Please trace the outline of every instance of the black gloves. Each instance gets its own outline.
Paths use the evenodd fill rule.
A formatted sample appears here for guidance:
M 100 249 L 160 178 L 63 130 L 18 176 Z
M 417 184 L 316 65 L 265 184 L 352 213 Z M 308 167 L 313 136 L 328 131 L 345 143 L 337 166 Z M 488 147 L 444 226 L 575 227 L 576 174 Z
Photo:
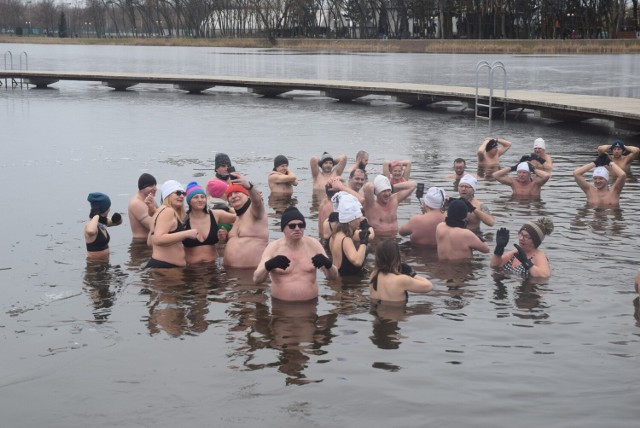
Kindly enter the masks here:
M 100 210 L 97 208 L 92 208 L 90 211 L 90 213 L 89 218 L 91 219 L 95 216 L 100 214 Z
M 520 158 L 519 163 L 524 162 L 528 162 L 532 160 L 533 158 L 532 156 L 528 155 L 524 155 Z
M 370 226 L 367 219 L 365 218 L 360 222 L 359 227 L 359 229 L 362 230 L 367 230 L 371 227 Z
M 476 209 L 476 207 L 469 201 L 461 197 L 459 199 L 465 202 L 467 209 L 468 213 L 471 213 L 475 211 Z
M 529 172 L 531 173 L 535 173 L 535 167 L 529 162 L 527 162 L 529 168 Z
M 522 248 L 518 244 L 514 244 L 514 245 L 517 250 L 515 256 L 521 263 L 523 267 L 527 270 L 529 270 L 533 265 L 533 263 L 527 258 L 526 254 Z
M 98 222 L 103 225 L 108 226 L 108 219 L 107 217 L 99 216 L 99 218 Z
M 606 153 L 601 153 L 594 161 L 594 163 L 596 167 L 604 166 L 609 165 L 611 161 L 610 160 L 609 155 Z
M 416 273 L 411 266 L 406 263 L 401 263 L 400 269 L 400 273 L 406 275 L 413 277 L 415 277 Z
M 268 272 L 276 268 L 279 268 L 285 270 L 289 267 L 290 263 L 290 259 L 283 255 L 279 255 L 270 259 L 265 262 L 265 267 Z
M 496 236 L 496 246 L 494 252 L 494 254 L 501 257 L 504 253 L 504 249 L 509 241 L 509 230 L 503 227 L 503 228 L 498 229 Z
M 333 212 L 329 215 L 328 219 L 330 223 L 334 223 L 339 221 L 339 213 L 337 212 Z
M 324 268 L 329 269 L 332 267 L 332 262 L 328 257 L 321 253 L 319 253 L 314 256 L 311 259 L 314 266 L 318 269 L 322 267 L 326 267 Z
M 543 158 L 534 153 L 532 155 L 531 153 L 530 160 L 532 161 L 536 161 L 540 163 L 541 165 L 545 163 L 546 161 L 547 160 Z
M 361 244 L 367 245 L 369 241 L 370 232 L 368 228 L 366 229 L 364 229 L 360 230 L 359 235 L 359 239 Z
M 111 218 L 113 226 L 114 225 L 118 225 L 122 223 L 122 218 L 121 214 L 116 212 L 116 213 L 113 214 Z
M 515 172 L 517 169 L 517 167 L 519 163 L 517 163 L 511 167 L 510 170 L 511 172 Z

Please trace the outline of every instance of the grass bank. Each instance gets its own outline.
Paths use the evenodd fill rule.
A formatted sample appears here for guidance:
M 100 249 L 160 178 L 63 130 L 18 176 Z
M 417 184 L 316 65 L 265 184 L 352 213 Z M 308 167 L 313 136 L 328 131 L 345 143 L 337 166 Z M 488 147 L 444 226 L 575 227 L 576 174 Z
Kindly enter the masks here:
M 394 52 L 417 53 L 455 53 L 462 54 L 481 53 L 504 54 L 607 54 L 640 53 L 640 40 L 619 39 L 615 40 L 479 40 L 401 40 L 307 39 L 303 38 L 287 39 L 278 39 L 273 44 L 263 38 L 226 38 L 204 39 L 175 38 L 62 38 L 0 36 L 0 43 L 14 43 L 110 45 L 218 47 L 255 48 L 271 48 L 291 50 L 345 52 Z

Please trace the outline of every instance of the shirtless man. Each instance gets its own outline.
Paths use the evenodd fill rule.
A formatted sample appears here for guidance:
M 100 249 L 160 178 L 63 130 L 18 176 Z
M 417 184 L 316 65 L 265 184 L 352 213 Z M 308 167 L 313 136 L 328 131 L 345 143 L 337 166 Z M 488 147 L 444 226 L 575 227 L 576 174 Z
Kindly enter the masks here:
M 341 179 L 336 177 L 329 180 L 331 189 L 336 192 L 343 191 L 351 194 L 357 198 L 362 205 L 364 205 L 364 196 L 362 189 L 367 180 L 366 173 L 360 169 L 351 171 L 347 184 L 343 183 Z
M 377 175 L 373 183 L 367 183 L 363 188 L 365 201 L 364 206 L 364 212 L 374 230 L 377 235 L 386 236 L 392 236 L 396 234 L 398 230 L 397 215 L 397 209 L 400 202 L 409 197 L 418 184 L 414 181 L 406 182 L 407 188 L 392 194 L 392 187 L 388 178 L 383 175 Z
M 337 163 L 329 153 L 325 152 L 319 160 L 315 155 L 310 160 L 310 168 L 313 180 L 313 190 L 319 192 L 324 192 L 325 186 L 328 180 L 333 177 L 340 177 L 345 168 L 347 159 L 346 155 L 342 155 L 337 158 Z
M 612 207 L 619 206 L 620 195 L 626 180 L 626 173 L 616 164 L 611 162 L 607 154 L 603 152 L 594 162 L 590 162 L 574 170 L 573 175 L 577 183 L 586 195 L 587 199 L 587 204 L 594 207 Z M 604 165 L 608 165 L 616 176 L 613 186 L 609 187 L 609 174 Z M 593 174 L 593 185 L 589 184 L 584 177 L 585 172 L 595 168 Z
M 540 197 L 541 193 L 541 187 L 549 180 L 550 174 L 543 170 L 535 169 L 529 161 L 530 156 L 523 156 L 518 164 L 510 167 L 506 167 L 492 173 L 492 177 L 502 184 L 508 185 L 512 188 L 513 196 L 526 197 Z M 517 171 L 517 178 L 508 177 L 509 172 Z
M 284 237 L 270 243 L 262 253 L 262 257 L 253 276 L 253 281 L 257 284 L 265 282 L 269 274 L 271 278 L 271 294 L 273 298 L 288 301 L 308 301 L 318 297 L 318 287 L 316 279 L 316 270 L 321 269 L 327 279 L 337 279 L 338 271 L 326 254 L 320 243 L 315 239 L 304 235 L 306 224 L 305 218 L 296 207 L 290 206 L 283 212 L 281 220 L 281 229 L 284 233 Z
M 474 233 L 466 228 L 467 204 L 461 200 L 454 200 L 450 202 L 445 220 L 436 227 L 436 235 L 438 258 L 441 261 L 455 261 L 471 259 L 473 255 L 473 250 L 477 250 L 483 253 L 489 253 L 489 246 Z
M 484 169 L 489 173 L 495 170 L 499 169 L 499 158 L 511 148 L 512 144 L 511 142 L 503 139 L 495 139 L 487 137 L 483 141 L 477 150 L 478 167 Z
M 357 169 L 361 169 L 361 170 L 365 171 L 369 161 L 369 155 L 366 151 L 362 150 L 361 150 L 357 152 L 356 157 L 355 163 L 349 169 L 350 173 Z
M 298 181 L 296 175 L 288 169 L 289 164 L 288 159 L 283 155 L 278 155 L 274 160 L 274 167 L 268 176 L 268 184 L 272 194 L 287 195 L 293 194 L 293 186 L 298 186 Z
M 435 232 L 438 224 L 442 223 L 446 217 L 442 210 L 447 195 L 443 189 L 436 187 L 430 187 L 423 197 L 423 214 L 412 216 L 409 221 L 402 226 L 398 231 L 401 236 L 410 236 L 411 245 L 435 248 L 437 245 Z
M 541 138 L 537 138 L 534 142 L 533 148 L 533 152 L 530 161 L 536 170 L 543 170 L 550 173 L 553 167 L 553 163 L 552 159 L 550 155 L 546 153 L 546 147 L 545 140 Z
M 447 175 L 446 179 L 452 179 L 458 182 L 464 175 L 468 174 L 474 177 L 474 175 L 466 172 L 466 160 L 462 158 L 458 158 L 453 161 L 453 165 L 454 171 L 453 173 Z
M 138 187 L 139 191 L 130 199 L 128 206 L 128 215 L 134 240 L 146 240 L 151 226 L 152 220 L 157 208 L 154 200 L 157 188 L 157 183 L 155 178 L 151 175 L 147 173 L 143 173 L 139 178 L 138 183 Z
M 467 209 L 468 213 L 466 218 L 467 222 L 466 228 L 474 232 L 478 232 L 480 229 L 480 224 L 483 223 L 490 227 L 495 224 L 495 219 L 487 206 L 474 197 L 477 189 L 477 179 L 469 174 L 467 174 L 458 182 L 458 191 L 460 198 L 467 202 Z
M 640 158 L 640 148 L 632 146 L 625 146 L 623 142 L 619 140 L 612 142 L 611 146 L 605 145 L 598 146 L 598 154 L 608 153 L 609 149 L 611 154 L 610 157 L 611 161 L 616 164 L 624 171 L 627 176 L 631 176 L 631 170 L 630 166 L 633 160 Z M 615 178 L 615 175 L 612 170 L 611 178 Z
M 248 179 L 235 171 L 232 176 L 232 183 L 227 189 L 225 193 L 231 206 L 235 211 L 237 218 L 228 234 L 228 239 L 224 253 L 224 266 L 235 268 L 255 268 L 258 264 L 264 250 L 268 243 L 269 235 L 267 217 L 261 193 L 257 189 Z

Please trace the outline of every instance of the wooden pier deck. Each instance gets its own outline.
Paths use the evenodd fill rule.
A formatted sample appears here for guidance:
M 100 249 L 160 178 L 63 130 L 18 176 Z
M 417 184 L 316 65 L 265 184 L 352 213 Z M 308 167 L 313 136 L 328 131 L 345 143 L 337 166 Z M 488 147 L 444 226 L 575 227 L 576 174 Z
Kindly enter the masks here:
M 294 90 L 317 91 L 329 97 L 344 101 L 351 101 L 368 95 L 391 96 L 400 102 L 415 106 L 426 106 L 438 103 L 456 101 L 474 109 L 476 102 L 476 88 L 421 84 L 325 80 L 283 79 L 194 75 L 116 73 L 106 72 L 76 72 L 0 70 L 0 80 L 10 87 L 19 81 L 33 85 L 37 88 L 44 88 L 59 81 L 97 81 L 118 91 L 126 90 L 138 84 L 167 84 L 190 93 L 198 93 L 217 86 L 228 87 L 245 87 L 254 93 L 268 97 L 275 97 Z M 509 114 L 517 114 L 526 109 L 532 110 L 540 117 L 560 121 L 577 122 L 592 119 L 610 120 L 612 127 L 636 131 L 640 129 L 640 99 L 517 90 L 508 89 L 505 97 L 504 88 L 495 88 L 492 97 L 494 110 L 501 112 L 505 106 Z M 478 88 L 477 105 L 488 104 L 490 95 L 488 88 Z

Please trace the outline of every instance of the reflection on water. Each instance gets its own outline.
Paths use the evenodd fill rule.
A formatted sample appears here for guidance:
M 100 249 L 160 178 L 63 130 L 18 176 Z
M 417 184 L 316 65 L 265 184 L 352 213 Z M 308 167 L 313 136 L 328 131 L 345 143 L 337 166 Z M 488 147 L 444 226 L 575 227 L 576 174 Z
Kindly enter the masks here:
M 93 314 L 96 322 L 100 323 L 108 320 L 117 295 L 121 290 L 125 284 L 126 274 L 121 271 L 120 266 L 113 266 L 107 261 L 87 260 L 83 283 L 84 281 L 84 289 L 91 301 L 94 309 Z

